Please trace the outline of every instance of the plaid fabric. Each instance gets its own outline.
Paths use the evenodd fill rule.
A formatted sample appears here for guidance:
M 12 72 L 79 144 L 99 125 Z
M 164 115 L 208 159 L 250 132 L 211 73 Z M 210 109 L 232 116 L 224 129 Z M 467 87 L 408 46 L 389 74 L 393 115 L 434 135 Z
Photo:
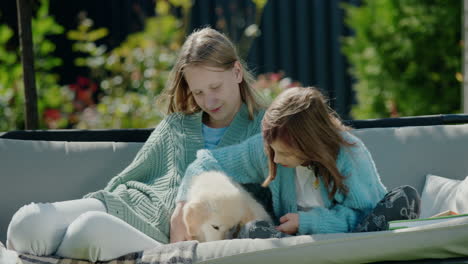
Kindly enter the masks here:
M 236 238 L 242 239 L 245 238 L 249 238 L 253 239 L 258 238 L 262 239 L 273 238 L 278 238 L 289 237 L 293 236 L 281 232 L 276 229 L 274 224 L 270 222 L 262 220 L 256 220 L 249 222 L 240 228 L 238 236 Z
M 14 263 L 10 258 L 13 264 L 92 264 L 96 263 L 103 264 L 176 264 L 190 264 L 194 262 L 198 241 L 187 241 L 173 244 L 168 244 L 140 252 L 135 253 L 131 253 L 113 260 L 107 261 L 90 262 L 90 261 L 65 258 L 54 256 L 42 256 L 42 257 L 24 254 L 20 254 Z M 0 242 L 0 250 L 6 250 L 2 244 Z
M 4 245 L 0 242 L 0 263 L 3 264 L 18 264 L 18 256 L 16 252 L 9 250 L 6 249 Z
M 17 264 L 90 264 L 95 262 L 88 261 L 57 257 L 58 256 L 47 256 L 41 257 L 30 255 L 24 254 L 20 254 Z M 132 253 L 119 258 L 114 260 L 102 262 L 98 261 L 94 263 L 119 264 L 136 264 L 138 259 L 139 259 L 141 254 L 137 253 Z
M 171 244 L 166 244 L 166 245 L 143 251 L 143 253 L 137 264 L 190 264 L 194 261 L 196 252 L 196 248 L 198 244 L 198 241 L 187 241 Z

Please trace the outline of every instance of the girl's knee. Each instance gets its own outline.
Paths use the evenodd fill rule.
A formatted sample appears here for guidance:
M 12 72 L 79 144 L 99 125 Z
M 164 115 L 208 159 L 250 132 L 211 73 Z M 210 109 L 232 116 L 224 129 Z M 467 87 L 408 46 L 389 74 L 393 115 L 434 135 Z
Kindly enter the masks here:
M 420 196 L 417 190 L 411 186 L 407 185 L 403 186 L 401 186 L 402 191 L 409 197 L 413 199 L 418 200 L 420 199 Z
M 413 201 L 418 204 L 420 203 L 420 196 L 417 190 L 411 186 L 407 185 L 403 185 L 405 186 L 400 186 L 393 189 L 389 192 L 383 200 L 389 200 L 404 199 L 408 201 Z
M 402 187 L 404 192 L 410 201 L 410 202 L 412 205 L 413 217 L 412 215 L 411 219 L 419 218 L 420 214 L 421 206 L 421 199 L 419 194 L 417 190 L 414 188 L 410 186 L 404 186 Z
M 107 260 L 108 250 L 108 245 L 112 244 L 112 239 L 116 237 L 114 232 L 120 232 L 117 230 L 112 230 L 114 218 L 105 212 L 91 211 L 82 214 L 70 224 L 63 239 L 62 243 L 57 251 L 57 255 L 72 258 L 87 259 L 91 261 L 96 261 Z
M 111 242 L 110 239 L 115 236 L 115 232 L 119 232 L 119 230 L 115 230 L 114 225 L 114 217 L 104 212 L 92 211 L 82 214 L 70 224 L 64 236 L 62 244 L 60 247 L 62 250 L 70 245 L 76 247 L 88 249 L 91 245 L 95 248 L 99 248 Z
M 91 212 L 86 212 L 82 214 L 73 221 L 69 226 L 67 230 L 67 236 L 73 235 L 76 238 L 79 234 L 82 239 L 83 238 L 97 239 L 107 232 L 111 223 L 110 218 L 114 217 L 108 214 L 108 213 L 96 211 L 89 211 Z
M 13 216 L 8 228 L 7 233 L 8 246 L 19 252 L 37 255 L 49 255 L 55 252 L 63 236 L 67 227 L 66 224 L 61 215 L 56 212 L 52 204 L 40 204 L 31 203 L 20 208 Z

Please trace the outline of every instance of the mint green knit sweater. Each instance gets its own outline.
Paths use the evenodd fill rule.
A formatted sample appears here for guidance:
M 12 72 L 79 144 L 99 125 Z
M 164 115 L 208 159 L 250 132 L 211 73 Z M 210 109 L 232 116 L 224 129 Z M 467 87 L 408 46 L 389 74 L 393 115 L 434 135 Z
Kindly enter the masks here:
M 103 190 L 88 194 L 86 198 L 97 198 L 105 204 L 108 213 L 118 217 L 159 242 L 169 243 L 170 220 L 175 204 L 175 199 L 181 180 L 188 165 L 195 160 L 197 150 L 204 148 L 204 140 L 202 134 L 202 111 L 191 115 L 176 113 L 170 115 L 159 124 L 142 147 L 131 164 L 119 174 L 111 180 Z M 221 147 L 236 144 L 260 132 L 262 118 L 265 111 L 258 112 L 253 120 L 249 119 L 247 106 L 243 104 L 222 138 L 217 147 Z

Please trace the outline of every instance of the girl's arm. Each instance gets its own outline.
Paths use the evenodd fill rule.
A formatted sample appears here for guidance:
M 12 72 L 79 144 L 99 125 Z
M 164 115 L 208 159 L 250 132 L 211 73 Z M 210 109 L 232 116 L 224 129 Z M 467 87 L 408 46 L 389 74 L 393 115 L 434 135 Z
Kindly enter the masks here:
M 346 177 L 346 181 L 349 191 L 346 196 L 339 194 L 335 195 L 336 204 L 328 208 L 316 208 L 306 212 L 299 212 L 299 234 L 325 233 L 348 232 L 353 230 L 361 219 L 374 208 L 379 201 L 384 197 L 387 191 L 381 181 L 371 155 L 363 143 L 359 139 L 349 133 L 346 137 L 348 141 L 355 142 L 355 145 L 351 147 L 342 147 L 337 162 L 337 166 L 341 173 Z
M 263 182 L 266 176 L 267 171 L 267 163 L 266 156 L 264 152 L 263 141 L 260 133 L 251 137 L 239 144 L 212 150 L 204 149 L 198 151 L 196 160 L 189 165 L 182 180 L 176 201 L 185 201 L 187 193 L 192 177 L 207 171 L 223 171 L 230 177 L 237 182 L 242 183 L 256 183 Z

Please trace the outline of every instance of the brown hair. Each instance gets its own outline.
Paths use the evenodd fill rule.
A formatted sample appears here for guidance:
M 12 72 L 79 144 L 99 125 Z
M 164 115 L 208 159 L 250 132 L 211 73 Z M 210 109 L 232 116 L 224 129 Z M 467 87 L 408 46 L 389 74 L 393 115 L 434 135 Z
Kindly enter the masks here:
M 317 89 L 313 87 L 294 87 L 284 91 L 275 99 L 267 110 L 262 122 L 262 129 L 265 147 L 268 156 L 269 164 L 269 177 L 264 181 L 263 186 L 267 186 L 275 179 L 277 166 L 274 162 L 274 152 L 270 145 L 273 141 L 278 140 L 296 150 L 298 157 L 307 161 L 303 165 L 315 170 L 320 178 L 324 183 L 329 193 L 329 197 L 331 200 L 338 190 L 346 195 L 349 191 L 344 183 L 344 177 L 339 171 L 336 165 L 337 157 L 341 146 L 352 146 L 353 144 L 343 139 L 340 132 L 351 129 L 343 125 L 337 115 L 328 105 L 325 96 Z
M 195 31 L 189 35 L 181 48 L 178 58 L 171 72 L 166 86 L 159 99 L 158 99 L 161 104 L 167 105 L 167 113 L 181 112 L 185 114 L 191 114 L 202 110 L 197 104 L 190 90 L 184 76 L 184 69 L 189 66 L 203 66 L 220 68 L 226 70 L 233 68 L 236 62 L 240 63 L 243 73 L 243 79 L 239 85 L 241 97 L 241 99 L 248 107 L 250 120 L 254 118 L 255 112 L 264 107 L 257 92 L 252 87 L 253 78 L 240 58 L 234 45 L 225 35 L 211 28 L 205 28 Z

